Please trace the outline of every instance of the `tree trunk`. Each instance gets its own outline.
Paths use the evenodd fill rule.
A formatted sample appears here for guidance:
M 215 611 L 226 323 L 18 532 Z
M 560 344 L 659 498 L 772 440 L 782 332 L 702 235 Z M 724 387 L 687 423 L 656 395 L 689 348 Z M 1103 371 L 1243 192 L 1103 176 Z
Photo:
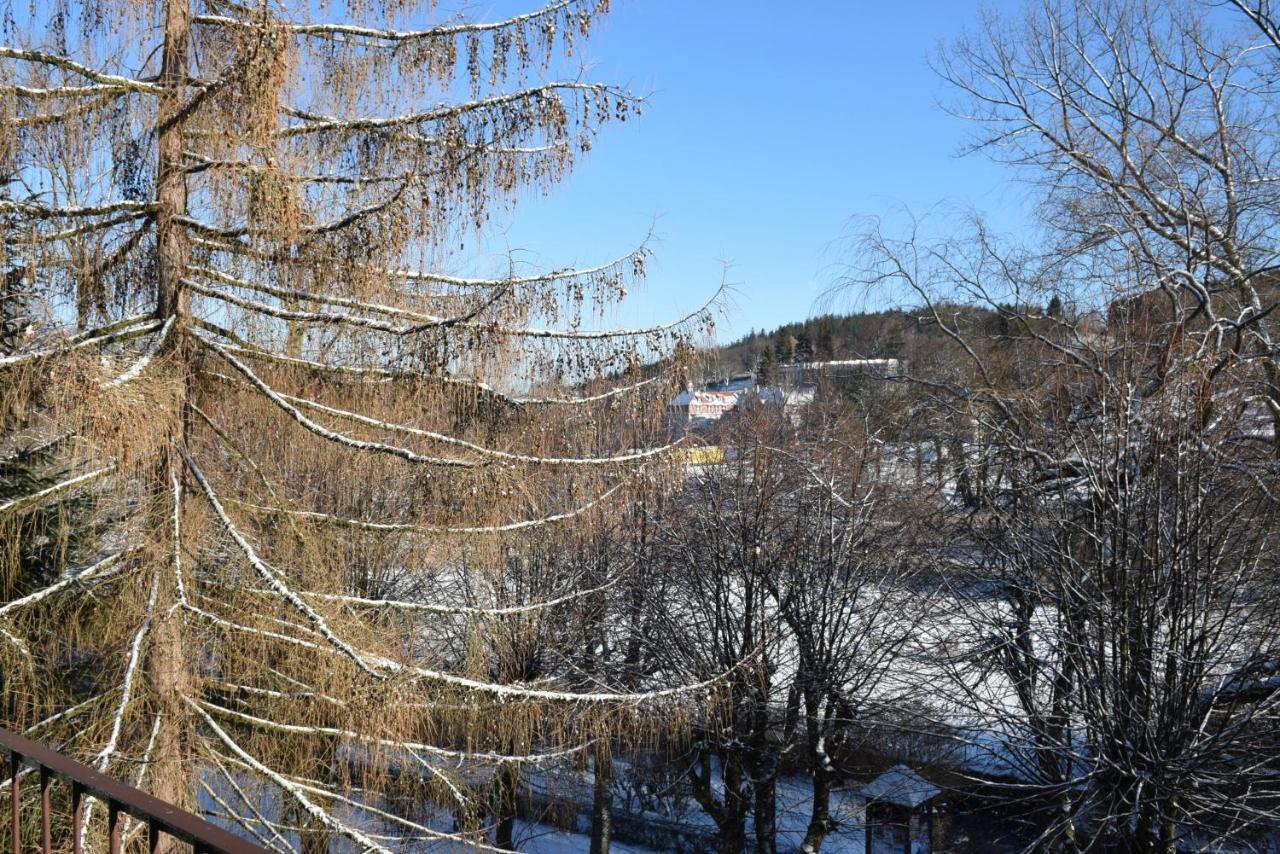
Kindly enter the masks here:
M 831 828 L 830 813 L 830 801 L 831 783 L 829 773 L 823 765 L 817 765 L 813 772 L 813 806 L 810 820 L 801 849 L 806 854 L 815 854 L 819 852 Z
M 163 50 L 159 83 L 163 87 L 158 106 L 159 127 L 157 185 L 156 313 L 160 319 L 172 318 L 179 328 L 187 307 L 180 283 L 186 266 L 186 239 L 181 225 L 174 220 L 187 212 L 185 175 L 182 169 L 183 138 L 180 117 L 186 98 L 191 21 L 190 0 L 166 0 Z M 149 789 L 155 797 L 184 809 L 193 808 L 192 769 L 187 762 L 192 729 L 182 696 L 187 690 L 189 678 L 183 635 L 182 613 L 170 607 L 177 599 L 176 579 L 164 586 L 157 613 L 163 615 L 155 627 L 155 640 L 148 664 L 162 720 L 149 771 Z M 180 501 L 181 493 L 171 487 L 180 477 L 173 468 L 180 465 L 175 450 L 157 468 L 154 485 L 159 496 L 172 494 L 174 502 Z M 185 402 L 174 416 L 170 440 L 171 449 L 184 443 Z M 164 835 L 157 850 L 165 854 L 183 849 L 176 841 Z M 173 550 L 175 562 L 181 553 L 175 528 Z M 162 530 L 174 526 L 173 518 L 164 513 Z M 181 507 L 168 506 L 180 519 Z
M 163 55 L 159 83 L 163 87 L 158 106 L 160 132 L 158 141 L 156 235 L 157 317 L 167 318 L 186 314 L 186 304 L 181 283 L 186 268 L 187 242 L 183 226 L 175 220 L 187 213 L 187 197 L 185 174 L 182 164 L 183 128 L 181 117 L 186 100 L 191 19 L 189 0 L 166 0 Z
M 516 809 L 517 770 L 513 766 L 505 765 L 498 770 L 494 786 L 493 810 L 496 824 L 495 831 L 495 846 L 507 850 L 515 850 L 514 836 Z
M 776 804 L 776 785 L 780 756 L 780 748 L 769 740 L 769 725 L 768 686 L 765 694 L 757 699 L 755 706 L 750 761 L 751 781 L 753 800 L 755 854 L 776 854 L 777 841 Z
M 598 755 L 594 761 L 594 776 L 591 831 L 590 854 L 608 854 L 610 849 L 612 825 L 612 792 L 613 770 L 612 757 L 607 755 Z
M 732 755 L 721 756 L 721 770 L 725 795 L 723 804 L 716 800 L 711 784 L 712 771 L 711 752 L 705 748 L 699 751 L 698 760 L 689 766 L 688 773 L 694 798 L 716 824 L 719 842 L 717 850 L 722 854 L 741 854 L 746 851 L 747 841 L 745 826 L 747 802 L 740 791 L 740 769 L 737 759 Z
M 819 698 L 810 695 L 805 698 L 806 732 L 808 739 L 813 780 L 813 804 L 810 819 L 801 850 L 807 854 L 816 854 L 821 848 L 826 836 L 832 828 L 830 816 L 831 764 L 825 749 L 827 726 L 834 713 L 834 703 L 829 700 L 824 705 Z
M 722 854 L 741 854 L 747 849 L 746 819 L 750 806 L 750 798 L 744 789 L 743 774 L 743 759 L 740 750 L 733 750 L 722 756 L 723 779 L 725 794 L 725 820 L 721 828 L 721 841 L 720 850 Z
M 776 854 L 777 848 L 776 797 L 776 761 L 773 765 L 773 773 L 765 777 L 753 780 L 755 845 L 755 854 Z

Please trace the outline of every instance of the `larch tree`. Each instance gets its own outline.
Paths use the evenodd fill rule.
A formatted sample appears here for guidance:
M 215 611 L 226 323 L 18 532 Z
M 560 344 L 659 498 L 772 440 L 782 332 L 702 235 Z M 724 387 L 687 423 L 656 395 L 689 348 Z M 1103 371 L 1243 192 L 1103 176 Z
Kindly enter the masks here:
M 5 3 L 0 64 L 0 206 L 6 333 L 0 359 L 0 430 L 7 467 L 31 473 L 0 500 L 4 723 L 186 808 L 199 808 L 273 850 L 327 850 L 330 839 L 381 851 L 414 841 L 462 841 L 509 847 L 511 768 L 563 759 L 582 761 L 593 740 L 707 696 L 712 684 L 603 685 L 574 671 L 575 656 L 537 655 L 561 607 L 597 590 L 576 577 L 544 577 L 529 567 L 526 539 L 591 524 L 670 458 L 656 424 L 686 342 L 710 323 L 712 302 L 655 329 L 610 329 L 605 314 L 645 272 L 647 248 L 590 268 L 473 276 L 458 252 L 494 211 L 561 180 L 604 123 L 637 113 L 639 99 L 610 85 L 550 77 L 607 10 L 608 0 L 565 0 L 492 24 L 445 18 L 421 2 L 322 4 L 184 0 L 54 3 L 21 10 Z M 42 513 L 52 564 L 29 572 L 33 514 Z M 98 839 L 105 809 L 91 809 L 87 843 Z M 658 358 L 668 369 L 642 380 L 635 366 Z

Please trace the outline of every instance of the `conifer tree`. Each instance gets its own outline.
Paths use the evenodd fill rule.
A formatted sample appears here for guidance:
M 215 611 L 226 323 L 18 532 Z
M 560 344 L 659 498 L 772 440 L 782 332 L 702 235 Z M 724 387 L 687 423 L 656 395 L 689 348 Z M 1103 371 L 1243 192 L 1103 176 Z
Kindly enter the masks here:
M 1 722 L 189 809 L 198 805 L 272 850 L 314 849 L 334 839 L 364 850 L 392 850 L 408 840 L 484 842 L 513 767 L 579 757 L 592 738 L 705 699 L 709 686 L 666 683 L 625 690 L 580 679 L 569 657 L 514 641 L 556 636 L 540 627 L 586 590 L 571 576 L 529 582 L 524 540 L 590 524 L 661 467 L 669 452 L 655 430 L 678 367 L 641 380 L 635 366 L 675 354 L 710 321 L 711 303 L 656 329 L 608 329 L 601 314 L 645 275 L 646 247 L 594 267 L 475 276 L 458 253 L 495 212 L 562 179 L 604 123 L 636 114 L 641 102 L 625 90 L 555 73 L 607 10 L 608 0 L 563 0 L 499 22 L 442 21 L 430 1 L 291 4 L 225 0 L 97 1 L 6 8 L 0 47 L 0 263 L 8 292 L 29 295 L 32 313 L 12 351 L 0 355 L 0 451 L 45 444 L 64 477 L 0 500 L 0 539 L 13 543 L 35 512 L 70 497 L 92 501 L 100 546 L 51 559 L 43 584 L 0 605 L 0 656 L 13 702 Z M 91 804 L 87 842 L 99 838 L 106 811 Z M 73 679 L 71 670 L 91 659 L 93 673 Z

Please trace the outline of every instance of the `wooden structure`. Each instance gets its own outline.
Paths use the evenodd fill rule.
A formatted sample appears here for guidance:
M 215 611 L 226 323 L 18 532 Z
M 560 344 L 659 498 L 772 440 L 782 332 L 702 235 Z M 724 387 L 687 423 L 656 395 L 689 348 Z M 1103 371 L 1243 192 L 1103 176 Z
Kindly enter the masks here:
M 938 800 L 943 791 L 903 764 L 897 764 L 860 789 L 865 805 L 865 854 L 893 851 L 905 854 L 929 854 L 939 846 L 938 831 Z

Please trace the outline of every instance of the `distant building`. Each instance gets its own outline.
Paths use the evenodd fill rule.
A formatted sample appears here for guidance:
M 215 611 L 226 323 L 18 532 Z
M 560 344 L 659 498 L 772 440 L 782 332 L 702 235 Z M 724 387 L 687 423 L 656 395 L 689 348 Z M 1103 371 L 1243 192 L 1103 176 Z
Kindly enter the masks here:
M 735 392 L 748 391 L 756 387 L 756 376 L 752 373 L 742 373 L 733 375 L 724 380 L 711 382 L 706 385 L 706 390 L 710 392 Z
M 717 421 L 736 408 L 739 402 L 740 392 L 720 391 L 684 391 L 667 405 L 668 414 L 675 422 L 687 424 L 691 422 L 710 422 Z
M 890 378 L 903 376 L 903 368 L 901 360 L 894 358 L 856 359 L 786 363 L 779 366 L 779 371 L 785 383 L 794 385 L 799 383 L 833 379 L 844 380 L 863 378 Z
M 816 394 L 816 386 L 812 383 L 803 383 L 793 388 L 763 387 L 758 390 L 759 399 L 763 403 L 790 407 L 806 405 L 814 401 Z
M 756 388 L 752 375 L 746 375 L 752 382 L 742 389 L 722 390 L 723 383 L 709 385 L 706 391 L 683 391 L 667 405 L 668 418 L 674 423 L 684 425 L 707 425 L 720 420 L 736 410 L 753 396 L 762 404 L 780 406 L 793 418 L 798 416 L 799 409 L 813 401 L 817 390 L 813 384 L 803 384 L 793 389 L 771 388 Z M 734 382 L 741 382 L 742 378 L 734 377 Z

